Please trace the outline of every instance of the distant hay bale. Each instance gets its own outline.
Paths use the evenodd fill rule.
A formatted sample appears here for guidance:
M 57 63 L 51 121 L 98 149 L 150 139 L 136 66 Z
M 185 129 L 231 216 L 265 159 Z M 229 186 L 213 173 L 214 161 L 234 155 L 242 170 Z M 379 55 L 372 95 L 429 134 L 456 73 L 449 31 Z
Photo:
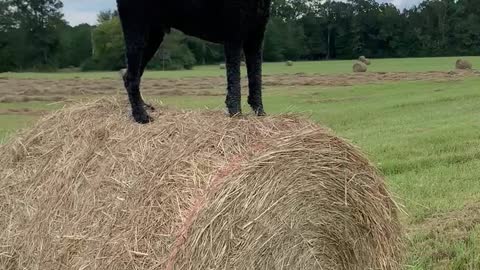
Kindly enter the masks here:
M 364 56 L 360 56 L 358 60 L 363 63 L 367 65 L 370 65 L 371 63 L 370 59 L 369 59 Z
M 367 69 L 367 65 L 361 62 L 358 61 L 353 64 L 353 72 L 366 72 L 368 68 Z
M 223 63 L 219 65 L 219 67 L 221 70 L 225 70 L 226 68 L 226 64 L 223 64 Z
M 291 61 L 287 61 L 286 64 L 288 66 L 293 66 L 293 62 Z
M 243 61 L 241 61 L 241 66 L 246 66 L 246 63 Z
M 465 59 L 458 59 L 456 62 L 456 69 L 460 69 L 463 70 L 468 69 L 472 69 L 472 63 L 469 61 Z
M 0 269 L 282 269 L 343 269 L 398 269 L 401 258 L 401 233 L 396 206 L 386 188 L 382 176 L 356 148 L 323 128 L 301 118 L 290 116 L 230 119 L 219 112 L 184 112 L 162 109 L 153 115 L 156 121 L 148 125 L 136 125 L 128 116 L 128 105 L 112 98 L 80 104 L 50 114 L 0 148 Z

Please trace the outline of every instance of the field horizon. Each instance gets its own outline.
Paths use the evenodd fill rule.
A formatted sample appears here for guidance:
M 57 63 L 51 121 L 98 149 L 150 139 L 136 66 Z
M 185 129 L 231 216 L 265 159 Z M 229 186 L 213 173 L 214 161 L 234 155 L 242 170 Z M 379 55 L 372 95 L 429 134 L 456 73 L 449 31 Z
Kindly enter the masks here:
M 401 58 L 392 58 L 370 59 L 373 63 L 369 68 L 369 72 L 417 72 L 440 71 L 450 71 L 455 69 L 455 61 L 460 58 L 468 60 L 475 64 L 480 62 L 480 56 L 456 56 L 452 57 L 439 57 Z M 300 61 L 293 62 L 293 66 L 288 66 L 283 62 L 270 62 L 264 63 L 264 75 L 305 73 L 308 74 L 331 74 L 352 73 L 352 64 L 358 59 L 351 59 L 349 60 Z M 119 78 L 118 71 L 113 71 L 73 72 L 68 71 L 64 72 L 10 72 L 0 73 L 0 78 L 35 79 L 115 79 Z M 149 70 L 145 72 L 144 78 L 149 79 L 173 78 L 208 77 L 225 76 L 225 70 L 220 69 L 218 65 L 202 65 L 194 67 L 192 70 L 175 70 L 171 71 Z M 246 74 L 246 68 L 242 67 L 243 74 Z

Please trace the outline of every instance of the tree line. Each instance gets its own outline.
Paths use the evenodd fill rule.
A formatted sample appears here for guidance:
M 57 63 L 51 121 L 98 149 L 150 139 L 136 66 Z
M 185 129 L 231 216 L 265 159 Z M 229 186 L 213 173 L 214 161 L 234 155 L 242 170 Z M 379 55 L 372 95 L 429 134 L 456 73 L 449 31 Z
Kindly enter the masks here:
M 395 57 L 418 57 L 468 55 L 480 55 L 480 0 L 426 0 L 411 9 L 400 10 L 393 5 L 386 3 L 380 4 L 373 0 L 349 0 L 345 2 L 314 0 L 274 0 L 272 6 L 272 17 L 265 36 L 264 55 L 265 61 L 341 59 L 351 59 L 363 55 L 374 58 Z M 1 0 L 0 5 L 0 71 L 49 70 L 68 68 L 81 68 L 85 70 L 115 70 L 124 66 L 124 53 L 122 32 L 116 11 L 103 11 L 98 16 L 98 24 L 94 26 L 84 24 L 73 27 L 66 22 L 61 11 L 63 6 L 61 0 Z M 223 62 L 223 51 L 221 46 L 183 35 L 174 30 L 167 38 L 150 64 L 151 69 L 188 69 L 198 65 Z

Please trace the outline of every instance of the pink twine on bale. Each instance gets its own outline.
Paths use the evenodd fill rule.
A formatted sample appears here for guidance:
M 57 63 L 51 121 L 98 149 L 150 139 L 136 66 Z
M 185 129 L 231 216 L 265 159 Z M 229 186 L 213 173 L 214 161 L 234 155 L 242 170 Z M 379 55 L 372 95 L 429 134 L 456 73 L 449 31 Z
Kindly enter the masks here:
M 222 186 L 224 184 L 227 177 L 237 171 L 242 167 L 242 163 L 246 161 L 251 156 L 247 154 L 239 156 L 235 157 L 217 172 L 210 183 L 210 186 L 205 193 L 201 193 L 195 198 L 191 208 L 187 212 L 187 217 L 184 222 L 180 224 L 180 229 L 177 235 L 172 251 L 168 257 L 167 262 L 166 270 L 174 270 L 174 267 L 178 253 L 184 246 L 188 237 L 188 232 L 199 215 L 200 211 L 204 208 L 208 201 L 208 194 L 215 194 Z M 264 144 L 256 143 L 252 148 L 253 152 L 259 152 L 266 147 Z

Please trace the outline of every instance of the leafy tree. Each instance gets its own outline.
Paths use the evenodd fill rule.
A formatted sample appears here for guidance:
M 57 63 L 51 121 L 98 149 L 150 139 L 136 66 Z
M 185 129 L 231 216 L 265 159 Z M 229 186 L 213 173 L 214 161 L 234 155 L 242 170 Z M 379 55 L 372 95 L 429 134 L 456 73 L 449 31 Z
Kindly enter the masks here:
M 189 49 L 193 54 L 195 58 L 195 62 L 198 64 L 204 64 L 202 65 L 208 64 L 219 63 L 224 61 L 224 53 L 223 46 L 217 44 L 209 43 L 197 38 L 191 37 L 186 37 L 185 41 Z
M 377 57 L 397 57 L 411 54 L 414 53 L 404 49 L 408 48 L 408 44 L 402 41 L 406 40 L 405 33 L 409 32 L 408 30 L 405 18 L 395 6 L 391 4 L 383 4 L 379 6 L 378 22 L 380 27 L 377 38 L 378 40 L 378 49 L 376 53 Z
M 457 7 L 455 11 L 453 22 L 452 38 L 455 42 L 449 45 L 455 48 L 455 51 L 460 54 L 467 54 L 476 55 L 480 54 L 480 1 L 474 0 L 459 0 L 457 3 Z
M 100 12 L 97 17 L 97 22 L 100 24 L 107 22 L 119 16 L 118 11 L 114 10 L 106 10 L 104 11 L 100 11 Z
M 196 62 L 195 56 L 190 49 L 187 44 L 187 37 L 178 31 L 174 30 L 166 37 L 160 48 L 158 52 L 154 57 L 149 65 L 150 68 L 159 69 L 177 70 L 180 69 L 192 69 Z
M 11 3 L 7 1 L 2 1 L 4 2 L 0 2 L 0 72 L 7 71 L 12 69 L 16 67 L 15 58 L 15 52 L 12 41 L 14 27 L 17 23 L 13 16 L 12 8 Z
M 23 63 L 28 66 L 36 68 L 42 68 L 51 67 L 56 65 L 56 57 L 60 47 L 60 39 L 59 28 L 66 23 L 62 20 L 63 16 L 60 10 L 63 6 L 62 2 L 58 0 L 11 0 L 14 9 L 19 22 L 19 28 L 24 35 L 24 41 L 25 47 Z
M 61 46 L 59 60 L 59 68 L 76 67 L 80 67 L 87 59 L 91 58 L 92 54 L 92 36 L 94 28 L 87 24 L 80 24 L 80 25 L 73 27 L 65 25 L 61 31 Z
M 284 60 L 283 38 L 282 35 L 283 31 L 282 26 L 283 23 L 281 19 L 277 18 L 273 18 L 270 22 L 266 32 L 264 43 L 264 59 L 267 61 L 280 61 Z
M 82 67 L 87 70 L 94 69 L 117 70 L 125 66 L 124 55 L 125 55 L 123 35 L 119 18 L 115 17 L 108 21 L 105 21 L 97 26 L 93 33 L 93 58 Z

